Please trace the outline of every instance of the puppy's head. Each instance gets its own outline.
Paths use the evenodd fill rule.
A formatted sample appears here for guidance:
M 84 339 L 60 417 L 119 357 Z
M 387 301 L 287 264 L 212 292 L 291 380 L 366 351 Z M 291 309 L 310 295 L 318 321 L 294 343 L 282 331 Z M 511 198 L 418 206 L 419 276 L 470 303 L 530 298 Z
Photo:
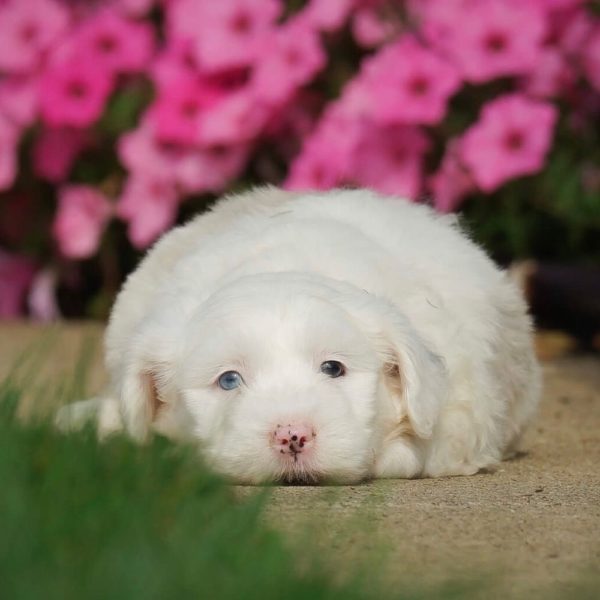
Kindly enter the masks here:
M 400 421 L 408 422 L 417 436 L 429 437 L 439 409 L 443 369 L 405 320 L 390 305 L 350 286 L 296 275 L 276 274 L 250 277 L 236 281 L 217 292 L 188 318 L 180 318 L 178 326 L 160 335 L 154 323 L 133 350 L 138 353 L 127 370 L 121 395 L 126 423 L 133 434 L 143 438 L 152 420 L 164 410 L 177 410 L 183 418 L 192 437 L 200 441 L 205 458 L 215 469 L 239 482 L 355 482 L 369 476 L 386 437 Z

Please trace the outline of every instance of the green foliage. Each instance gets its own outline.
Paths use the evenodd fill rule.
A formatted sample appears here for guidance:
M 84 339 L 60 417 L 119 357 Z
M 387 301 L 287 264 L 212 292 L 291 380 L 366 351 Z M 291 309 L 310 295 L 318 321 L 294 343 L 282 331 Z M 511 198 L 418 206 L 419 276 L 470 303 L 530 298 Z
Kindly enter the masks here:
M 120 134 L 124 131 L 134 128 L 142 111 L 149 103 L 152 95 L 152 91 L 148 83 L 142 80 L 133 80 L 125 87 L 118 90 L 111 98 L 101 120 L 97 125 L 97 129 L 107 136 L 115 136 Z
M 66 436 L 59 435 L 46 425 L 16 426 L 6 408 L 19 397 L 15 389 L 5 388 L 2 394 L 3 415 L 0 424 L 0 478 L 4 490 L 0 497 L 0 578 L 3 598 L 156 598 L 193 596 L 213 598 L 279 597 L 279 590 L 288 585 L 291 598 L 317 594 L 326 597 L 323 579 L 295 575 L 293 562 L 273 533 L 257 525 L 263 494 L 241 503 L 235 501 L 230 490 L 199 465 L 192 451 L 174 448 L 161 438 L 141 449 L 120 438 L 99 446 L 92 431 Z
M 594 164 L 600 164 L 600 157 L 588 156 L 588 163 L 577 154 L 586 151 L 585 147 L 580 150 L 574 143 L 561 145 L 549 157 L 547 166 L 538 176 L 521 178 L 508 183 L 497 192 L 488 196 L 476 195 L 470 198 L 462 208 L 461 214 L 466 227 L 494 258 L 504 263 L 517 259 L 534 257 L 541 260 L 597 263 L 600 259 L 600 169 Z
M 316 556 L 309 552 L 299 557 L 261 522 L 261 512 L 268 492 L 266 488 L 241 500 L 235 498 L 234 491 L 202 466 L 194 449 L 173 445 L 160 437 L 140 448 L 119 435 L 101 444 L 92 429 L 67 435 L 58 434 L 46 421 L 21 423 L 15 416 L 24 394 L 12 378 L 0 385 L 0 579 L 0 597 L 9 599 L 99 599 L 208 598 L 213 599 L 326 598 L 347 600 L 379 597 L 379 593 L 352 582 L 334 585 L 315 563 Z M 61 396 L 82 388 L 79 380 L 62 390 Z M 413 598 L 417 595 L 403 590 L 397 597 Z
M 67 371 L 53 374 L 50 386 L 42 367 L 52 353 L 61 351 L 59 331 L 50 329 L 16 358 L 6 379 L 0 379 L 0 599 L 5 600 L 119 600 L 187 598 L 247 600 L 296 599 L 366 600 L 384 597 L 403 599 L 463 597 L 466 587 L 453 584 L 440 589 L 418 590 L 413 583 L 387 594 L 381 580 L 381 555 L 374 551 L 374 556 L 345 570 L 344 583 L 333 579 L 322 558 L 317 540 L 296 539 L 292 546 L 264 523 L 263 512 L 270 493 L 269 487 L 255 488 L 242 495 L 203 465 L 196 448 L 173 444 L 158 435 L 142 447 L 117 434 L 100 443 L 92 427 L 66 435 L 58 432 L 51 422 L 55 407 L 88 395 L 88 378 L 97 348 L 96 336 L 82 337 L 75 362 Z
M 239 499 L 234 489 L 203 467 L 194 448 L 173 445 L 159 436 L 141 447 L 118 435 L 100 444 L 92 428 L 67 435 L 59 434 L 47 420 L 18 417 L 27 402 L 52 404 L 85 394 L 85 375 L 92 356 L 92 345 L 85 342 L 72 374 L 63 377 L 61 386 L 36 386 L 37 365 L 46 353 L 57 350 L 51 335 L 19 359 L 10 377 L 0 384 L 0 598 L 10 600 L 50 600 L 204 598 L 208 599 L 365 600 L 379 598 L 411 599 L 484 597 L 491 581 L 488 575 L 461 585 L 455 583 L 423 590 L 412 582 L 385 589 L 381 581 L 381 568 L 385 561 L 374 539 L 368 556 L 359 564 L 344 565 L 345 580 L 334 583 L 324 564 L 334 565 L 336 560 L 322 560 L 322 542 L 311 540 L 291 546 L 264 524 L 263 511 L 270 489 L 257 489 Z M 596 597 L 595 577 L 577 584 L 576 597 Z M 367 511 L 359 516 L 365 527 L 371 527 Z M 330 542 L 331 548 L 344 541 L 343 536 Z

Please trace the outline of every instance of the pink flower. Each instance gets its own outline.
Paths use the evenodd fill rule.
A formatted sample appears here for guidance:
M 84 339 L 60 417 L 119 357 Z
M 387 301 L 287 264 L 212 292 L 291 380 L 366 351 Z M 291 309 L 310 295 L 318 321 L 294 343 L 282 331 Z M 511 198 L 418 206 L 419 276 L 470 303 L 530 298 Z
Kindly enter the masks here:
M 557 117 L 557 111 L 550 103 L 532 100 L 520 94 L 509 94 L 491 101 L 483 107 L 479 120 L 463 136 L 460 147 L 460 156 L 465 165 L 469 168 L 476 183 L 484 192 L 492 192 L 508 180 L 519 176 L 536 173 L 541 169 L 552 141 L 553 130 Z
M 398 30 L 400 27 L 389 20 L 388 16 L 381 16 L 369 6 L 360 10 L 355 11 L 352 23 L 352 29 L 353 37 L 359 45 L 365 48 L 370 48 L 378 46 L 390 39 Z
M 548 12 L 556 12 L 568 10 L 575 8 L 584 4 L 587 0 L 523 0 L 535 7 Z
M 246 163 L 249 149 L 246 145 L 238 143 L 230 146 L 209 146 L 200 148 L 161 143 L 155 137 L 153 119 L 145 118 L 137 129 L 123 135 L 119 141 L 118 150 L 121 161 L 130 171 L 135 182 L 133 189 L 135 193 L 142 186 L 137 183 L 156 180 L 167 186 L 179 186 L 184 193 L 197 193 L 205 191 L 222 191 L 231 180 L 237 176 Z
M 184 80 L 189 80 L 198 76 L 198 68 L 191 41 L 179 38 L 170 41 L 160 54 L 158 54 L 150 66 L 150 71 L 153 82 L 158 89 L 159 94 L 164 91 L 168 91 L 170 86 Z
M 95 188 L 85 185 L 67 185 L 59 190 L 59 201 L 58 208 L 53 225 L 53 233 L 63 255 L 75 259 L 83 259 L 91 257 L 97 250 L 101 236 L 111 214 L 111 205 L 107 198 Z
M 152 26 L 148 23 L 135 22 L 125 18 L 113 10 L 104 9 L 94 13 L 79 26 L 70 42 L 69 49 L 71 56 L 76 55 L 107 72 L 115 74 L 121 72 L 125 73 L 141 71 L 147 67 L 153 52 L 154 38 Z
M 250 73 L 250 68 L 242 67 L 207 73 L 200 70 L 193 50 L 192 43 L 188 40 L 177 38 L 170 42 L 166 47 L 155 59 L 149 68 L 153 80 L 160 93 L 167 92 L 172 85 L 177 85 L 182 81 L 198 80 L 200 85 L 217 89 L 224 93 L 234 91 L 242 87 L 247 83 Z
M 17 151 L 19 139 L 19 133 L 16 126 L 0 113 L 0 190 L 4 190 L 10 188 L 14 182 L 17 174 Z
M 156 180 L 174 187 L 179 183 L 179 176 L 181 168 L 187 173 L 189 169 L 187 162 L 188 158 L 196 152 L 192 147 L 160 142 L 155 133 L 155 122 L 148 114 L 136 129 L 122 135 L 118 143 L 118 152 L 121 162 L 131 173 L 134 184 L 133 191 L 141 189 L 141 182 L 152 181 Z
M 181 156 L 175 166 L 175 175 L 177 183 L 185 193 L 222 192 L 240 173 L 248 160 L 249 148 L 239 143 L 231 146 L 221 145 L 197 149 Z
M 541 46 L 546 30 L 546 21 L 543 12 L 530 4 L 517 0 L 464 0 L 460 2 L 449 2 L 438 20 L 435 10 L 430 13 L 424 25 L 424 32 L 430 43 L 451 60 L 456 65 L 467 80 L 474 82 L 483 82 L 497 77 L 524 74 L 536 68 L 541 52 Z M 440 1 L 429 4 L 439 7 Z
M 348 118 L 340 105 L 334 105 L 326 115 L 315 132 L 306 142 L 299 156 L 293 161 L 284 188 L 294 190 L 327 189 L 348 183 L 368 187 L 383 193 L 416 198 L 421 191 L 422 183 L 423 157 L 429 146 L 429 140 L 418 127 L 397 125 L 381 127 L 367 121 Z
M 416 199 L 422 190 L 423 158 L 430 145 L 427 136 L 417 127 L 397 125 L 384 127 L 373 125 L 365 125 L 362 136 L 355 149 L 354 160 L 347 178 L 354 183 L 373 189 L 382 193 Z
M 199 133 L 205 114 L 206 109 L 220 100 L 224 94 L 222 90 L 197 78 L 186 78 L 173 81 L 169 87 L 163 88 L 151 110 L 156 124 L 156 134 L 161 141 L 179 144 L 194 144 L 199 139 Z
M 340 168 L 332 159 L 335 148 L 319 138 L 311 137 L 304 145 L 300 154 L 292 161 L 288 175 L 283 185 L 284 189 L 302 191 L 331 189 L 339 185 L 342 181 L 345 170 Z
M 545 47 L 539 59 L 537 68 L 529 74 L 525 76 L 521 82 L 522 89 L 529 95 L 541 98 L 550 98 L 559 96 L 574 85 L 576 79 L 574 71 L 561 53 L 552 47 Z
M 112 0 L 111 5 L 118 11 L 127 16 L 134 17 L 143 17 L 150 11 L 155 4 L 157 0 Z
M 35 271 L 35 266 L 32 261 L 25 257 L 12 254 L 0 250 L 0 289 L 3 291 L 0 294 L 0 319 L 12 319 L 20 316 L 24 313 L 26 295 L 34 275 Z
M 0 113 L 2 113 L 18 125 L 22 127 L 26 127 L 32 124 L 37 116 L 38 108 L 38 82 L 35 77 L 17 76 L 6 77 L 0 80 Z
M 595 89 L 600 93 L 600 24 L 594 30 L 583 50 L 582 55 L 582 60 L 584 72 L 588 80 Z
M 315 128 L 322 105 L 322 97 L 317 93 L 310 90 L 301 90 L 292 102 L 274 108 L 261 133 L 265 140 L 272 144 L 275 151 L 287 163 L 290 157 L 297 152 L 298 141 L 307 137 Z
M 334 31 L 340 29 L 347 20 L 356 4 L 356 0 L 310 0 L 303 12 L 301 16 L 316 28 L 325 31 Z
M 84 127 L 90 125 L 100 117 L 113 86 L 113 79 L 109 72 L 104 70 L 97 65 L 83 60 L 76 60 L 51 66 L 42 77 L 40 93 L 40 107 L 43 119 L 48 125 L 58 127 L 63 126 Z
M 327 108 L 316 129 L 305 141 L 301 151 L 291 163 L 288 175 L 284 183 L 284 188 L 292 190 L 326 190 L 341 184 L 348 176 L 353 165 L 355 149 L 362 135 L 363 128 L 362 121 L 353 117 L 346 112 L 342 101 L 337 101 Z
M 370 113 L 379 123 L 426 124 L 437 124 L 445 115 L 449 98 L 459 89 L 461 83 L 455 68 L 421 45 L 411 36 L 404 36 L 401 40 L 386 47 L 366 62 L 359 78 L 370 104 Z
M 358 76 L 351 79 L 347 82 L 343 89 L 341 97 L 337 100 L 338 109 L 349 117 L 354 119 L 371 118 L 373 107 L 373 96 L 371 91 L 359 74 Z
M 231 0 L 215 2 L 199 2 L 195 0 L 179 0 L 168 5 L 167 22 L 168 37 L 172 39 L 179 38 L 191 40 L 198 63 L 204 71 L 215 71 L 254 64 L 259 57 L 259 52 L 263 36 L 270 31 L 281 12 L 282 6 L 278 0 Z
M 456 20 L 461 18 L 461 13 L 468 9 L 475 0 L 406 0 L 407 10 L 412 20 L 418 23 L 420 32 L 423 38 L 435 47 L 443 47 L 452 39 L 456 26 Z
M 281 103 L 288 99 L 296 92 L 298 88 L 309 82 L 325 65 L 327 57 L 321 45 L 319 35 L 302 20 L 292 20 L 280 27 L 267 36 L 261 51 L 261 60 L 257 62 L 253 75 L 252 82 L 253 88 L 257 97 L 273 103 Z
M 0 71 L 21 72 L 29 72 L 39 68 L 41 59 L 46 51 L 63 36 L 68 26 L 69 16 L 67 11 L 62 3 L 51 0 L 9 0 L 0 5 Z
M 124 166 L 133 173 L 141 178 L 157 177 L 163 179 L 174 179 L 173 172 L 173 167 L 179 156 L 184 152 L 183 148 L 168 144 L 162 144 L 156 139 L 154 122 L 147 114 L 137 128 L 122 135 L 119 140 L 117 146 L 119 158 Z
M 581 55 L 581 50 L 585 48 L 594 29 L 595 21 L 589 13 L 584 9 L 571 11 L 567 13 L 558 13 L 551 18 L 552 34 L 556 41 L 561 51 L 569 58 L 577 58 Z
M 62 127 L 63 128 L 44 128 L 35 140 L 33 148 L 33 168 L 36 175 L 53 183 L 59 183 L 66 179 L 77 157 L 87 142 L 87 136 L 85 131 L 78 129 Z
M 243 88 L 225 96 L 218 102 L 209 107 L 204 114 L 199 134 L 198 141 L 202 146 L 225 145 L 240 143 L 245 143 L 254 139 L 262 130 L 272 113 L 272 109 L 266 103 L 255 97 L 249 89 Z
M 443 213 L 447 213 L 456 210 L 465 196 L 475 190 L 475 186 L 472 178 L 466 169 L 460 162 L 458 154 L 459 148 L 458 140 L 453 139 L 448 142 L 447 148 L 438 171 L 428 179 L 428 186 L 433 194 L 433 203 L 437 210 Z
M 174 185 L 168 181 L 157 177 L 141 177 L 135 176 L 127 179 L 117 206 L 117 215 L 128 222 L 128 236 L 134 246 L 139 249 L 145 248 L 174 223 L 176 217 L 178 202 L 178 197 Z

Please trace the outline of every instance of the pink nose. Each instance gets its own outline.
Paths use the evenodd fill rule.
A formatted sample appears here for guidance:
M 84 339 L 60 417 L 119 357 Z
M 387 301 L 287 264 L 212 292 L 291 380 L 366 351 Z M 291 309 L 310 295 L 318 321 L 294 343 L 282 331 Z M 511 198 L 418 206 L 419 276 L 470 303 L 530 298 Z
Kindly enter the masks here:
M 311 447 L 316 436 L 314 430 L 311 426 L 304 424 L 292 424 L 281 425 L 279 423 L 273 431 L 274 448 L 278 453 L 285 454 L 291 454 L 296 455 L 306 451 Z

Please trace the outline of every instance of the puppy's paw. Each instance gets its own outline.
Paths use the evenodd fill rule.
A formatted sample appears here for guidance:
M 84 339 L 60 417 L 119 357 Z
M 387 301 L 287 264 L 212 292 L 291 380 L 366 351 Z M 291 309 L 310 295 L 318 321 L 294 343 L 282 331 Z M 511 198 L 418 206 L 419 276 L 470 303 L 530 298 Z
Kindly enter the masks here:
M 414 444 L 409 441 L 401 439 L 397 439 L 388 444 L 378 458 L 375 465 L 375 476 L 379 478 L 414 478 L 420 476 L 423 468 L 423 463 L 421 454 Z
M 99 437 L 103 438 L 110 434 L 122 430 L 123 426 L 121 417 L 117 401 L 113 398 L 99 397 L 95 397 L 90 399 L 69 404 L 60 408 L 55 415 L 54 422 L 55 427 L 63 433 L 81 430 L 87 424 L 91 422 L 95 422 L 97 427 Z
M 57 429 L 62 432 L 76 431 L 82 429 L 88 422 L 96 420 L 102 400 L 98 398 L 93 398 L 83 401 L 77 402 L 63 406 L 57 412 L 54 419 L 54 423 Z

